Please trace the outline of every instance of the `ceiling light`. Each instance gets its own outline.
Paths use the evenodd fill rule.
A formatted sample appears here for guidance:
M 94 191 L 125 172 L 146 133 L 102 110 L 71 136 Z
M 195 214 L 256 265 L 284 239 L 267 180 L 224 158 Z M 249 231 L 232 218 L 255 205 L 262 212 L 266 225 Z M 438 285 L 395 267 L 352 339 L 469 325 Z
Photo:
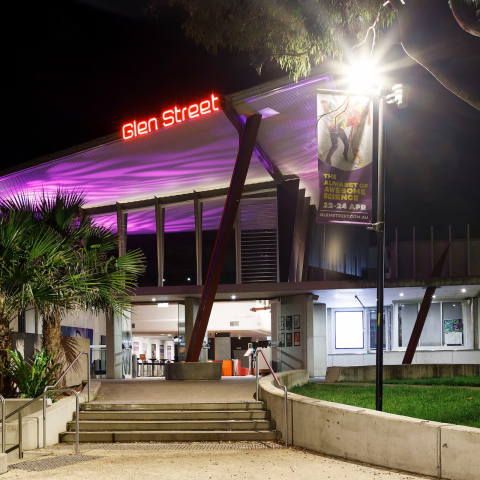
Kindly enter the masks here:
M 268 107 L 258 110 L 258 114 L 259 112 L 262 116 L 262 119 L 270 117 L 279 114 L 279 112 L 271 108 Z
M 152 298 L 152 301 L 155 302 L 157 300 L 154 298 Z
M 454 307 L 457 305 L 453 304 L 453 308 Z
M 189 277 L 188 276 L 187 281 L 191 281 L 191 278 Z
M 168 302 L 160 302 L 162 303 L 157 303 L 157 307 L 160 308 L 165 308 L 169 306 Z
M 231 299 L 234 300 L 237 298 L 236 295 L 231 295 Z
M 436 295 L 433 295 L 432 298 L 436 298 Z
M 404 293 L 400 293 L 399 296 L 403 297 L 404 295 Z
M 466 291 L 466 289 L 464 288 L 460 290 L 462 291 L 460 292 L 465 293 Z

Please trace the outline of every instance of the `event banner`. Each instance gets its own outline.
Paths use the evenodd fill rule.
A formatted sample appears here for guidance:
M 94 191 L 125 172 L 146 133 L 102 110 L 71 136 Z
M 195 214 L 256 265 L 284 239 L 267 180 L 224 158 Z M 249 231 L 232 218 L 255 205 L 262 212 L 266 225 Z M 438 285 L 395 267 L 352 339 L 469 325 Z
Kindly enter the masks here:
M 372 224 L 372 169 L 373 147 L 373 110 L 371 98 L 358 96 L 319 91 L 317 97 L 318 164 L 320 193 L 317 223 Z

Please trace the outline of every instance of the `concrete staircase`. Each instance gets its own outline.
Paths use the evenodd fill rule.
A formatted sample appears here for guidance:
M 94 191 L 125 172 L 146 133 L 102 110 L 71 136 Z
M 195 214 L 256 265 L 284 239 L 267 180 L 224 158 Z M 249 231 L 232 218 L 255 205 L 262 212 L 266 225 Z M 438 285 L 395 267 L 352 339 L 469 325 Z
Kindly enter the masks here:
M 277 441 L 277 434 L 274 423 L 262 402 L 251 402 L 164 404 L 111 404 L 93 403 L 80 405 L 79 429 L 80 433 L 80 442 L 100 442 L 104 443 L 127 442 L 144 442 L 157 441 L 161 442 L 204 441 Z M 60 434 L 60 443 L 75 442 L 75 433 L 76 425 L 75 420 L 67 424 L 67 431 Z

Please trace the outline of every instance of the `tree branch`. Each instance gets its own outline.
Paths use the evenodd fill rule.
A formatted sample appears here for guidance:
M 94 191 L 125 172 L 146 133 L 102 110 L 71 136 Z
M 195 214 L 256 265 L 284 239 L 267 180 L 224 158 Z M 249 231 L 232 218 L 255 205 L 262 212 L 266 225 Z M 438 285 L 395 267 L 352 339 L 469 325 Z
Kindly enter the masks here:
M 463 5 L 463 0 L 450 0 L 450 4 L 453 15 L 460 27 L 465 31 L 475 36 L 480 36 L 480 26 L 479 22 L 469 16 Z

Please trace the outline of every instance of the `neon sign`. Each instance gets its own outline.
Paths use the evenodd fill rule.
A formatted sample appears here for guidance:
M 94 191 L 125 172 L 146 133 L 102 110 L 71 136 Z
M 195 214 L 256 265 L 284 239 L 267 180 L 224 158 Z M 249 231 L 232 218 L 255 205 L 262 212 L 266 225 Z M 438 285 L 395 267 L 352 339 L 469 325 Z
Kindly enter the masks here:
M 178 123 L 181 123 L 189 119 L 194 119 L 211 113 L 220 110 L 220 107 L 218 106 L 219 98 L 212 93 L 209 99 L 181 108 L 174 106 L 172 109 L 164 110 L 160 118 L 153 117 L 147 120 L 138 121 L 134 121 L 124 124 L 122 128 L 122 138 L 126 140 L 150 133 L 163 127 L 168 127 Z M 159 128 L 159 120 L 162 122 Z

